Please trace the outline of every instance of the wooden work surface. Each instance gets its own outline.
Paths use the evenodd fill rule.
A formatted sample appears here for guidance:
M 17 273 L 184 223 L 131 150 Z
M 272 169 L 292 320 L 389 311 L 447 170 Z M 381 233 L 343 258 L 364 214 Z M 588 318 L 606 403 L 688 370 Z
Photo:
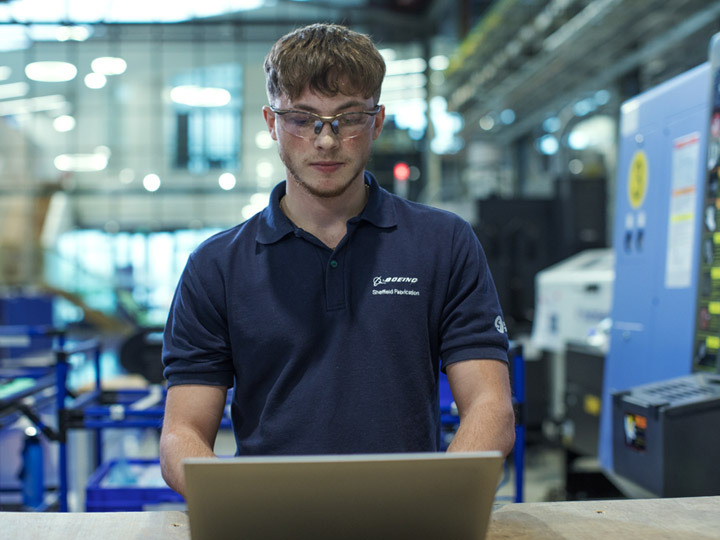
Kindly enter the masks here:
M 516 540 L 557 540 L 561 539 L 594 540 L 622 539 L 643 540 L 720 540 L 720 497 L 700 497 L 695 498 L 620 500 L 534 503 L 506 505 L 493 512 L 487 540 L 511 539 Z
M 558 540 L 621 539 L 644 540 L 720 540 L 720 497 L 597 501 L 510 504 L 494 510 L 486 540 Z M 35 539 L 52 540 L 84 540 L 88 539 L 115 540 L 190 540 L 187 515 L 179 510 L 158 512 L 82 513 L 34 513 L 0 512 L 0 537 L 15 540 Z

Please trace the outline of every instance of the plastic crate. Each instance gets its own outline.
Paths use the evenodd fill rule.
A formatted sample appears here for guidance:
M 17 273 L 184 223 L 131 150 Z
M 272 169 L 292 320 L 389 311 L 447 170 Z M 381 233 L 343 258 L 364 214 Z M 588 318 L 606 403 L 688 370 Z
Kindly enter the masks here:
M 100 466 L 89 478 L 86 488 L 86 512 L 140 511 L 171 507 L 178 509 L 184 508 L 185 502 L 181 496 L 166 485 L 160 473 L 159 461 L 150 459 L 112 460 Z

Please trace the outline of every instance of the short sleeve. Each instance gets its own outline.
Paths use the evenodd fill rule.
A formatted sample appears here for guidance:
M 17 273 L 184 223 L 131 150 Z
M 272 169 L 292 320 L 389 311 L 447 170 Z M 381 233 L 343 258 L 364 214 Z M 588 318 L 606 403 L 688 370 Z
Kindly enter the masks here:
M 222 275 L 216 266 L 206 261 L 197 261 L 195 252 L 189 259 L 176 289 L 164 331 L 162 360 L 164 365 L 164 374 L 170 387 L 176 384 L 203 384 L 229 387 L 233 385 L 233 366 L 228 334 L 227 315 Z
M 450 270 L 446 298 L 442 315 L 441 330 L 441 367 L 444 371 L 449 364 L 459 361 L 475 359 L 495 359 L 507 362 L 508 339 L 506 327 L 493 280 L 482 248 L 469 223 L 459 220 L 454 229 Z

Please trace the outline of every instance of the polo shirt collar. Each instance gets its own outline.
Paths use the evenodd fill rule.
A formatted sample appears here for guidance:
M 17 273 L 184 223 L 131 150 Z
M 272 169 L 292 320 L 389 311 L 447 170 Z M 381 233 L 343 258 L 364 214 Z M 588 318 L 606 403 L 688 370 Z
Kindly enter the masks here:
M 396 226 L 397 221 L 394 201 L 390 193 L 380 187 L 377 181 L 372 174 L 365 171 L 365 182 L 369 187 L 368 201 L 362 212 L 357 216 L 350 219 L 348 223 L 366 221 L 380 228 L 390 228 Z M 295 229 L 294 225 L 285 215 L 280 207 L 280 201 L 286 191 L 286 181 L 282 181 L 272 190 L 268 206 L 262 211 L 259 217 L 259 224 L 256 239 L 259 243 L 266 244 L 275 243 L 288 234 L 293 233 Z

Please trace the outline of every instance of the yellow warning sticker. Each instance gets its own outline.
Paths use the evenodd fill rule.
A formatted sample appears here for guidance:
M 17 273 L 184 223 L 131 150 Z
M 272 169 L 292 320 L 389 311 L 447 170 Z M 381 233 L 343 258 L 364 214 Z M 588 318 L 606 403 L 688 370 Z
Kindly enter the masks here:
M 593 416 L 599 416 L 601 409 L 601 400 L 598 396 L 590 394 L 585 394 L 583 401 L 583 408 L 586 413 Z
M 720 314 L 720 302 L 716 301 L 710 301 L 708 305 L 708 312 L 711 314 L 716 315 Z
M 707 348 L 712 350 L 716 350 L 720 348 L 720 337 L 716 336 L 708 336 L 706 339 L 706 344 Z
M 638 149 L 633 156 L 630 165 L 628 173 L 628 196 L 631 206 L 636 209 L 640 207 L 644 201 L 647 191 L 649 175 L 647 157 L 644 151 Z

